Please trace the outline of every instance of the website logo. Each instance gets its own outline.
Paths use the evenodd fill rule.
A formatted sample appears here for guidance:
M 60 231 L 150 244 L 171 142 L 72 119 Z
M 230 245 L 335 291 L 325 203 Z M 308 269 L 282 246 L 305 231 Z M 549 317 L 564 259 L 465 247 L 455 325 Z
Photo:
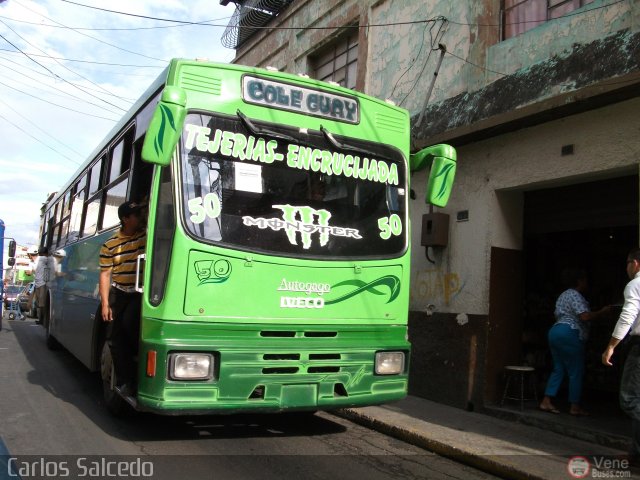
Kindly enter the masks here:
M 347 237 L 361 239 L 358 229 L 330 226 L 329 221 L 332 215 L 329 211 L 322 209 L 316 209 L 306 206 L 294 206 L 288 205 L 273 205 L 272 208 L 283 211 L 282 219 L 274 218 L 255 218 L 248 216 L 243 216 L 243 225 L 248 226 L 256 226 L 262 229 L 268 228 L 274 231 L 284 230 L 291 245 L 298 245 L 298 233 L 303 249 L 310 249 L 313 237 L 317 235 L 320 246 L 327 246 L 331 236 Z
M 588 459 L 582 456 L 573 456 L 569 461 L 567 466 L 567 470 L 570 476 L 574 478 L 583 478 L 587 477 L 590 471 L 591 467 Z

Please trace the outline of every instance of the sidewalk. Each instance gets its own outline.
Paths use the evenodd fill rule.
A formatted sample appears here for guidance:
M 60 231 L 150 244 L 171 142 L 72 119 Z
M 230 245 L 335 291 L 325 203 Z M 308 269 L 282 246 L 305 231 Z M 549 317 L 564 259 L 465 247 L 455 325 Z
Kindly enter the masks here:
M 439 454 L 469 465 L 497 476 L 510 479 L 563 479 L 572 478 L 568 470 L 569 460 L 575 456 L 587 457 L 593 470 L 597 469 L 594 460 L 608 459 L 619 463 L 621 455 L 627 453 L 623 448 L 627 437 L 621 436 L 618 449 L 563 435 L 544 429 L 544 422 L 536 426 L 498 418 L 492 414 L 470 412 L 409 395 L 405 400 L 384 406 L 344 409 L 339 414 L 355 422 Z M 639 472 L 634 469 L 622 469 L 620 478 L 640 478 Z M 571 428 L 571 423 L 580 419 L 570 417 L 566 423 Z M 615 465 L 607 470 L 615 470 L 620 465 Z

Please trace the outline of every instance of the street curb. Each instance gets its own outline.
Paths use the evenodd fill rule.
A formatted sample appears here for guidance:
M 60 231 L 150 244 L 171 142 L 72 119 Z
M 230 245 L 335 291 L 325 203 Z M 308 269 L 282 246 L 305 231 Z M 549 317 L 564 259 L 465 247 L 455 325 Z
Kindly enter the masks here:
M 549 480 L 545 478 L 523 470 L 515 465 L 504 462 L 491 457 L 477 454 L 461 449 L 426 436 L 421 432 L 385 423 L 356 409 L 343 409 L 330 412 L 336 415 L 377 431 L 419 447 L 493 475 L 516 480 Z
M 618 450 L 625 452 L 629 451 L 632 441 L 630 437 L 587 428 L 577 425 L 565 425 L 555 422 L 550 419 L 541 419 L 533 417 L 529 417 L 518 412 L 492 406 L 483 408 L 482 413 L 499 419 L 531 426 L 554 432 L 558 434 L 605 447 Z

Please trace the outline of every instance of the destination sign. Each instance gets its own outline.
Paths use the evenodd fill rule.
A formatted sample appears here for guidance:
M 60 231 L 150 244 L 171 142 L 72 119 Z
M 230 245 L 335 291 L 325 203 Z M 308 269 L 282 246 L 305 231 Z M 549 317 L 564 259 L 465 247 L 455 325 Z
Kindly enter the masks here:
M 243 78 L 243 98 L 245 102 L 293 111 L 300 113 L 323 117 L 355 124 L 359 123 L 359 105 L 356 98 L 328 93 L 323 91 L 305 88 L 246 75 Z

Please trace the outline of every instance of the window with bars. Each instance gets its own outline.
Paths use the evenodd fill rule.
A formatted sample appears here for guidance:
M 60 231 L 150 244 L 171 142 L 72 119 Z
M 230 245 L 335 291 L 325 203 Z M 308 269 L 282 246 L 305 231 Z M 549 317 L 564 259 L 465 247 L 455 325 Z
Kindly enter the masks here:
M 310 64 L 312 71 L 312 76 L 318 80 L 327 81 L 333 81 L 344 87 L 352 89 L 356 88 L 356 83 L 358 60 L 358 29 L 354 30 L 340 37 L 335 41 L 325 46 L 310 58 Z
M 504 0 L 502 38 L 504 40 L 516 36 L 548 21 L 568 14 L 575 10 L 595 1 L 593 0 Z

